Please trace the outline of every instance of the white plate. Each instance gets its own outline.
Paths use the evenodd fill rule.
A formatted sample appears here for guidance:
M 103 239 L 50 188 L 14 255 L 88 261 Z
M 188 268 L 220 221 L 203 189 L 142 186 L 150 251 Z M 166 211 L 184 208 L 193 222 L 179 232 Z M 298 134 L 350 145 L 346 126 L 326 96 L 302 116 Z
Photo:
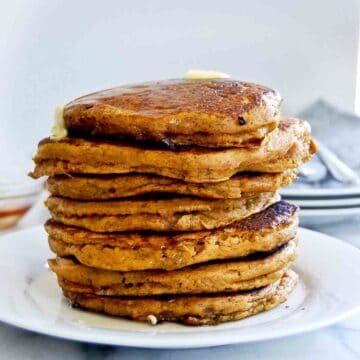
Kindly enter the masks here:
M 334 197 L 349 196 L 353 196 L 360 195 L 360 186 L 352 186 L 333 188 L 299 188 L 292 186 L 283 188 L 280 192 L 284 197 L 296 197 L 300 198 L 307 197 Z
M 291 199 L 283 198 L 285 200 L 294 203 L 303 208 L 313 208 L 311 207 L 320 208 L 343 207 L 353 207 L 360 206 L 360 197 L 353 197 L 351 198 L 343 198 L 337 199 L 339 198 L 331 199 L 333 198 L 323 199 L 299 199 L 295 198 Z
M 316 232 L 302 229 L 300 254 L 295 268 L 300 275 L 301 281 L 286 303 L 273 310 L 236 322 L 231 322 L 217 326 L 191 327 L 167 323 L 155 326 L 93 314 L 71 308 L 63 298 L 54 277 L 45 266 L 45 261 L 51 254 L 47 247 L 46 237 L 41 226 L 5 235 L 0 238 L 0 266 L 2 275 L 0 279 L 0 320 L 16 326 L 48 335 L 95 343 L 154 348 L 193 348 L 255 341 L 276 338 L 308 331 L 332 324 L 345 318 L 360 309 L 360 251 L 343 242 Z
M 326 209 L 327 208 L 321 209 L 314 209 L 300 208 L 300 224 L 303 226 L 312 226 L 339 222 L 350 219 L 348 217 L 360 216 L 360 207 L 356 207 L 344 208 L 338 207 L 340 208 Z

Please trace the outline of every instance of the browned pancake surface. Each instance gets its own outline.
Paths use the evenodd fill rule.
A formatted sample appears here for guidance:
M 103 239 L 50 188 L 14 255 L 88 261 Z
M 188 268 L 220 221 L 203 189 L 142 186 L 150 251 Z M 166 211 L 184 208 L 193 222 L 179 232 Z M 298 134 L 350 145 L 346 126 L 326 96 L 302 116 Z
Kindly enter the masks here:
M 233 80 L 214 79 L 210 80 L 171 80 L 125 85 L 97 92 L 78 98 L 65 106 L 64 116 L 66 127 L 70 132 L 84 135 L 121 136 L 138 140 L 148 140 L 170 144 L 211 146 L 216 147 L 249 145 L 254 142 L 259 142 L 267 133 L 275 128 L 279 120 L 281 97 L 276 91 L 260 85 Z

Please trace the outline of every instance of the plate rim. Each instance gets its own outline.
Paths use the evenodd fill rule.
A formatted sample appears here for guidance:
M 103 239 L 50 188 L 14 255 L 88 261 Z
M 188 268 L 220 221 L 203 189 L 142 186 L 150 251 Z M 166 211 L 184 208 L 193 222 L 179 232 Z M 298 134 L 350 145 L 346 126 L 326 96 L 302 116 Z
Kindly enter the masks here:
M 348 198 L 337 199 L 339 198 L 331 199 L 317 198 L 307 199 L 303 198 L 291 199 L 287 199 L 291 202 L 293 202 L 302 208 L 353 208 L 360 207 L 360 197 L 352 197 Z
M 358 207 L 345 207 L 323 208 L 307 208 L 301 207 L 300 210 L 300 222 L 302 218 L 303 218 L 315 216 L 318 217 L 332 216 L 336 217 L 349 216 L 355 216 L 360 215 L 360 206 L 356 206 Z M 326 235 L 326 234 L 321 233 L 321 234 Z
M 280 190 L 280 194 L 285 197 L 299 198 L 300 197 L 307 197 L 311 198 L 316 197 L 330 197 L 348 196 L 346 197 L 353 196 L 360 196 L 360 186 L 352 186 L 354 187 L 348 186 L 350 187 L 332 188 L 295 188 L 291 187 L 287 188 L 286 187 Z
M 189 344 L 189 337 L 195 334 L 189 333 L 175 334 L 171 333 L 153 334 L 147 333 L 142 335 L 142 340 L 140 343 L 138 336 L 134 336 L 134 332 L 123 330 L 118 330 L 106 329 L 107 332 L 121 333 L 121 336 L 113 337 L 109 337 L 108 334 L 97 334 L 97 340 L 90 339 L 85 331 L 80 331 L 75 328 L 68 328 L 65 333 L 62 329 L 55 326 L 50 329 L 39 324 L 35 324 L 25 323 L 18 319 L 0 312 L 0 321 L 9 325 L 37 333 L 61 339 L 97 344 L 155 349 L 191 349 L 233 344 L 250 343 L 260 341 L 265 341 L 309 332 L 334 324 L 360 312 L 360 302 L 358 306 L 354 307 L 329 318 L 305 324 L 297 328 L 287 329 L 277 329 L 276 333 L 261 334 L 248 339 L 245 337 L 239 339 L 235 336 L 239 329 L 235 328 L 223 329 L 196 334 L 201 336 L 201 341 L 197 341 L 196 344 Z M 322 237 L 326 237 L 328 241 L 335 243 L 341 243 L 341 245 L 359 253 L 360 256 L 360 249 L 350 244 L 335 237 L 316 231 L 304 228 L 300 228 L 302 233 L 321 234 Z M 43 226 L 41 225 L 23 229 L 0 235 L 0 239 L 3 237 L 8 237 L 16 233 L 17 235 L 31 231 L 44 231 Z M 172 339 L 169 345 L 169 337 L 177 335 L 178 339 Z M 233 334 L 225 338 L 221 338 L 227 334 Z M 105 329 L 98 329 L 100 332 Z
M 40 326 L 26 326 L 17 321 L 6 321 L 6 319 L 0 318 L 0 321 L 11 326 L 38 334 L 44 335 L 60 339 L 100 345 L 121 346 L 125 346 L 134 348 L 151 349 L 197 349 L 227 345 L 244 344 L 283 338 L 290 336 L 303 334 L 324 328 L 342 321 L 360 312 L 360 304 L 358 307 L 347 311 L 331 318 L 326 321 L 315 323 L 311 323 L 307 326 L 299 328 L 295 328 L 290 331 L 285 329 L 281 330 L 277 330 L 276 334 L 271 334 L 264 336 L 253 337 L 250 339 L 237 339 L 236 336 L 237 329 L 235 328 L 206 333 L 202 333 L 202 339 L 195 344 L 189 344 L 189 340 L 185 338 L 194 335 L 189 333 L 184 333 L 179 336 L 183 339 L 174 341 L 169 345 L 168 340 L 163 335 L 162 339 L 158 337 L 155 342 L 150 334 L 143 334 L 142 343 L 139 343 L 138 337 L 117 339 L 104 336 L 97 335 L 98 340 L 91 340 L 86 336 L 86 332 L 81 332 L 75 331 L 64 334 L 63 332 L 54 330 L 44 329 Z M 233 336 L 224 340 L 218 337 L 219 332 L 231 333 Z M 125 331 L 120 330 L 106 330 L 120 333 Z

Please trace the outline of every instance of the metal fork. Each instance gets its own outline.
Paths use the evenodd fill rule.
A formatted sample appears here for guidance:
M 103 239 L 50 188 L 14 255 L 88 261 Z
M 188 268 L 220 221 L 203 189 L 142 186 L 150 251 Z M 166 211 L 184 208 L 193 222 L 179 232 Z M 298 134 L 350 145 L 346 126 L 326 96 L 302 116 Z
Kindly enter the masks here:
M 323 162 L 327 169 L 334 178 L 339 181 L 351 185 L 360 185 L 360 178 L 358 174 L 354 171 L 347 165 L 333 152 L 324 144 L 320 141 L 316 139 L 318 146 L 318 155 L 322 162 Z

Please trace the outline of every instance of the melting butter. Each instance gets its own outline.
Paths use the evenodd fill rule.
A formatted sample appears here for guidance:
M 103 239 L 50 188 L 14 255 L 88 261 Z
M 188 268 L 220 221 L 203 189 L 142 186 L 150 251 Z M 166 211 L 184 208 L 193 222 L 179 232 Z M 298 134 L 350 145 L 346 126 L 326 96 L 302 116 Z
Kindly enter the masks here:
M 231 77 L 227 74 L 222 72 L 213 71 L 209 70 L 195 70 L 191 69 L 184 75 L 184 79 L 190 80 L 201 79 L 210 79 L 225 78 L 229 78 Z
M 51 134 L 50 138 L 55 140 L 59 140 L 67 136 L 68 133 L 66 128 L 63 113 L 64 115 L 64 107 L 62 106 L 58 106 L 55 111 L 55 118 L 54 123 L 51 129 Z

